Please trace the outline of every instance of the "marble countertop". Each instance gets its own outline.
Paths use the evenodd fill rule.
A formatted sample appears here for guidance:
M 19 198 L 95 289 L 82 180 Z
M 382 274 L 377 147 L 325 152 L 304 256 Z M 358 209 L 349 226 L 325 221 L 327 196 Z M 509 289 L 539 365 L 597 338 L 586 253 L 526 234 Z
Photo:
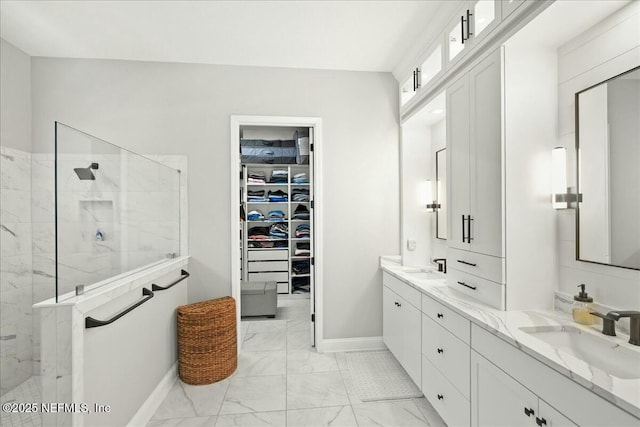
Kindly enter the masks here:
M 619 345 L 640 353 L 640 347 L 629 344 L 627 335 L 620 334 L 615 337 L 608 337 L 601 334 L 599 325 L 590 327 L 577 324 L 569 314 L 560 311 L 548 310 L 503 311 L 497 310 L 471 298 L 447 286 L 444 274 L 434 272 L 435 279 L 415 279 L 407 274 L 407 270 L 416 270 L 401 266 L 396 256 L 382 256 L 380 260 L 380 268 L 428 296 L 432 297 L 474 323 L 574 381 L 582 385 L 615 405 L 640 418 L 640 379 L 620 379 L 576 357 L 562 351 L 524 332 L 519 328 L 530 328 L 569 325 L 610 341 L 614 346 Z

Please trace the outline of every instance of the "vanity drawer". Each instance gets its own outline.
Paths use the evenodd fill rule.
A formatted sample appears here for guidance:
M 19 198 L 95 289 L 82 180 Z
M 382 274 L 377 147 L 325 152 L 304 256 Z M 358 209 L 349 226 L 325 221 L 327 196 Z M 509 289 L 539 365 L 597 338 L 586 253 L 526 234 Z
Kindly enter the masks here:
M 504 258 L 496 257 L 448 247 L 447 252 L 447 267 L 482 277 L 495 282 L 505 284 L 504 267 Z
M 422 354 L 453 384 L 456 389 L 468 399 L 470 394 L 470 346 L 456 337 L 429 317 L 423 314 L 422 317 Z
M 454 268 L 448 268 L 447 275 L 447 282 L 448 286 L 497 309 L 504 310 L 505 298 L 505 286 L 458 270 Z
M 383 284 L 391 290 L 400 296 L 408 302 L 418 308 L 420 307 L 421 292 L 414 288 L 410 285 L 400 280 L 386 272 L 383 272 Z
M 273 260 L 288 260 L 288 250 L 284 249 L 280 249 L 278 250 L 248 250 L 248 254 L 247 259 L 250 261 Z
M 266 281 L 287 282 L 288 280 L 288 272 L 263 272 L 261 273 L 248 273 L 249 281 Z
M 425 295 L 422 295 L 422 312 L 428 316 L 438 324 L 442 326 L 461 340 L 466 343 L 470 343 L 470 321 L 433 299 Z
M 288 271 L 288 261 L 252 261 L 248 263 L 248 272 L 263 272 L 284 271 Z
M 470 426 L 470 403 L 438 370 L 424 355 L 422 358 L 422 391 L 424 395 L 448 426 Z

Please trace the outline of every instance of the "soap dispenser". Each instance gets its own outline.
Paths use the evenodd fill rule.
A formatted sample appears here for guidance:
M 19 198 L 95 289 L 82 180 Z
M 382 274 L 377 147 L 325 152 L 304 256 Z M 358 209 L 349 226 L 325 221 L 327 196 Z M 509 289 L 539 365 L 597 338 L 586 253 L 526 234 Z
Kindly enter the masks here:
M 591 325 L 595 323 L 595 317 L 591 314 L 592 308 L 593 298 L 588 295 L 585 289 L 586 285 L 582 284 L 577 287 L 581 288 L 580 292 L 574 296 L 574 302 L 572 311 L 573 319 L 578 323 L 585 325 Z

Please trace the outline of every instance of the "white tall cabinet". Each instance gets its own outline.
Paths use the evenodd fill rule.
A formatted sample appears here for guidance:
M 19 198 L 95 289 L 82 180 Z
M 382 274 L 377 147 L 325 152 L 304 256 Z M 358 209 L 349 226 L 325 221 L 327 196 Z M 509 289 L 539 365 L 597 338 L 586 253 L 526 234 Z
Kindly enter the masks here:
M 448 163 L 447 189 L 448 211 L 448 261 L 450 285 L 497 308 L 505 308 L 503 263 L 504 253 L 503 224 L 504 220 L 502 170 L 503 157 L 502 130 L 502 62 L 500 48 L 496 50 L 447 87 L 447 141 Z

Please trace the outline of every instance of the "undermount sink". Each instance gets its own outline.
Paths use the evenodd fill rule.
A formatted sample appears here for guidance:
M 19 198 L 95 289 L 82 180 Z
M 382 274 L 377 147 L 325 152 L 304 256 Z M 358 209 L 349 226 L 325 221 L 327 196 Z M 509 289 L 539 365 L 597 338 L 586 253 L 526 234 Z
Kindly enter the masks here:
M 604 337 L 600 337 L 572 326 L 545 326 L 541 327 L 523 327 L 519 329 L 529 334 L 533 337 L 547 343 L 561 352 L 582 360 L 588 364 L 603 371 L 612 376 L 622 379 L 640 379 L 640 353 L 619 345 Z

